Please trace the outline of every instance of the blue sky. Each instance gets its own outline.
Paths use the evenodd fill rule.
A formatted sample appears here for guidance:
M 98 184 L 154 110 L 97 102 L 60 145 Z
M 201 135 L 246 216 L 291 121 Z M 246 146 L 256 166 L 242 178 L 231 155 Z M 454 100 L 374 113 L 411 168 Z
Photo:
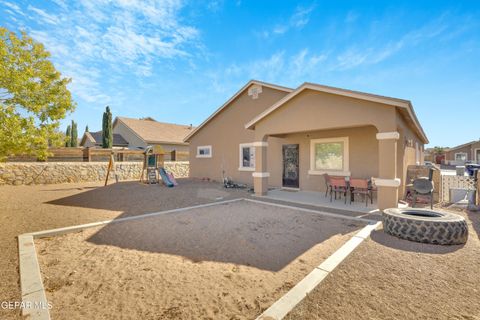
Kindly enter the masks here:
M 411 100 L 432 145 L 452 146 L 480 138 L 480 1 L 248 1 L 244 0 L 228 1 L 135 0 L 23 1 L 0 0 L 0 24 L 14 31 L 25 30 L 48 49 L 56 66 L 64 75 L 73 78 L 70 87 L 78 107 L 64 122 L 62 128 L 73 118 L 78 122 L 81 135 L 86 124 L 94 131 L 101 128 L 102 113 L 106 105 L 110 106 L 115 116 L 139 117 L 150 116 L 160 121 L 198 125 L 249 80 L 253 78 L 294 88 L 306 81 L 401 98 Z

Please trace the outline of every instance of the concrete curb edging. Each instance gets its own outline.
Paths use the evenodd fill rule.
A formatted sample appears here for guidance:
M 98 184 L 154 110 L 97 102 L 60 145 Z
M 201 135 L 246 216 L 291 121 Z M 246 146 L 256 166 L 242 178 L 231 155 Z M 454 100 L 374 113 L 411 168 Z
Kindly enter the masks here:
M 18 236 L 19 264 L 20 281 L 22 302 L 22 314 L 32 320 L 50 320 L 49 307 L 44 288 L 35 248 L 34 239 L 59 235 L 108 224 L 140 219 L 166 214 L 223 204 L 244 200 L 241 198 L 229 200 L 219 201 L 200 205 L 181 208 L 146 214 L 85 224 L 61 228 L 47 230 L 23 234 Z
M 19 258 L 20 280 L 22 303 L 22 314 L 29 317 L 29 319 L 48 320 L 50 319 L 48 304 L 45 293 L 42 280 L 34 243 L 33 236 L 29 235 L 22 235 L 18 237 Z
M 377 228 L 381 223 L 380 221 L 378 222 L 371 222 L 357 233 L 341 247 L 311 272 L 289 291 L 278 300 L 260 315 L 256 320 L 278 320 L 282 319 L 300 302 L 318 285 L 359 245 L 367 238 L 370 236 L 371 232 Z
M 368 219 L 302 208 L 247 198 L 238 198 L 224 201 L 219 201 L 193 206 L 174 209 L 134 216 L 66 227 L 27 233 L 18 236 L 19 262 L 22 303 L 22 314 L 33 320 L 50 320 L 49 307 L 44 288 L 35 248 L 34 239 L 55 236 L 109 224 L 152 217 L 160 215 L 236 202 L 244 200 L 250 202 L 324 215 L 330 217 L 369 223 L 338 250 L 317 267 L 294 287 L 256 319 L 281 319 L 327 276 L 330 272 L 362 242 L 381 223 Z

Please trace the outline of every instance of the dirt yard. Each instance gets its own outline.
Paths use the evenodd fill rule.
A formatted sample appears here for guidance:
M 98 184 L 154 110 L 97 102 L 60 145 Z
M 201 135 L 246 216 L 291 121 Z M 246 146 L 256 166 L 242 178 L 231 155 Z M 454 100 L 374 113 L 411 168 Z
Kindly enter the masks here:
M 0 224 L 2 228 L 0 235 L 0 301 L 20 301 L 20 294 L 18 268 L 18 251 L 16 238 L 19 234 L 98 221 L 102 220 L 148 213 L 211 202 L 221 198 L 230 199 L 248 196 L 246 192 L 242 190 L 225 189 L 217 183 L 180 179 L 178 187 L 170 189 L 156 185 L 142 185 L 136 182 L 124 182 L 103 187 L 103 183 L 93 183 L 27 186 L 0 186 Z M 21 319 L 19 310 L 12 310 L 0 308 L 0 319 Z
M 373 232 L 370 238 L 360 246 L 301 303 L 288 315 L 286 319 L 320 319 L 324 320 L 335 319 L 463 319 L 480 320 L 480 213 L 456 212 L 465 216 L 469 224 L 469 239 L 465 246 L 443 246 L 414 243 L 387 235 L 381 230 Z
M 332 218 L 313 213 L 249 202 L 242 201 L 201 208 L 138 220 L 113 224 L 73 234 L 36 241 L 48 300 L 55 306 L 51 311 L 52 317 L 58 319 L 113 318 L 126 313 L 132 318 L 141 319 L 254 319 L 350 238 L 352 234 L 366 224 L 348 220 Z

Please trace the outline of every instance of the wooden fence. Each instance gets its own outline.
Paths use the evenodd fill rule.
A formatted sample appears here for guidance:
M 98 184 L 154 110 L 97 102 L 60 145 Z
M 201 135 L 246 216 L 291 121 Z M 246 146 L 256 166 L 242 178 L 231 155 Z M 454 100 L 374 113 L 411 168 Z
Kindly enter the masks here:
M 116 149 L 90 148 L 80 147 L 68 147 L 63 148 L 50 148 L 48 152 L 52 155 L 45 161 L 50 162 L 102 162 L 109 161 L 109 158 L 113 150 L 115 156 L 115 160 L 120 162 L 127 161 L 132 162 L 139 161 L 143 161 L 144 157 L 144 150 Z M 38 161 L 35 157 L 29 156 L 16 156 L 14 157 L 9 157 L 7 162 L 34 162 Z

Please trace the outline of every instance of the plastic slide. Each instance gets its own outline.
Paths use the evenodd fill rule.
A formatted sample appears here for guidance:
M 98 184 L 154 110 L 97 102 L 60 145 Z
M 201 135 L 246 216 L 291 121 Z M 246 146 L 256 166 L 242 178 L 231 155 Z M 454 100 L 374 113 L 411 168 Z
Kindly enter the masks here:
M 167 187 L 174 187 L 174 185 L 170 180 L 164 168 L 159 168 L 159 172 L 163 182 Z
M 174 177 L 172 173 L 167 173 L 168 176 L 170 181 L 175 185 L 173 186 L 178 186 L 178 183 L 177 183 L 175 178 Z

